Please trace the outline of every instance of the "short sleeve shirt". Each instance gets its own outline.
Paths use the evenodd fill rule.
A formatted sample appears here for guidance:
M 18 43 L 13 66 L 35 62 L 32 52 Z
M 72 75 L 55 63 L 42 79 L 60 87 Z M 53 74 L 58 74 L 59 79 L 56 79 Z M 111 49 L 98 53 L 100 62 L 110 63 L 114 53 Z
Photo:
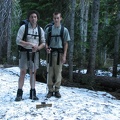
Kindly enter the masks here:
M 29 42 L 33 43 L 34 44 L 39 45 L 39 38 L 38 27 L 37 27 L 33 29 L 30 23 L 28 25 L 28 33 L 26 41 Z M 17 34 L 16 41 L 16 42 L 19 46 L 21 41 L 22 41 L 25 30 L 25 25 L 22 25 L 19 29 Z M 41 31 L 41 37 L 40 41 L 41 43 L 45 43 L 45 38 L 43 29 L 40 27 Z M 27 46 L 24 48 L 28 49 L 32 49 L 31 46 Z
M 61 24 L 59 27 L 57 27 L 53 25 L 52 27 L 52 31 L 51 36 L 57 36 L 55 35 L 59 36 L 59 37 L 51 37 L 50 42 L 50 43 L 49 47 L 54 48 L 63 48 L 62 44 L 62 40 L 60 36 L 58 35 L 60 35 L 61 28 Z M 67 28 L 65 27 L 64 26 L 64 31 L 63 36 L 64 42 L 70 41 L 70 36 Z M 47 28 L 45 32 L 45 37 L 47 41 L 47 39 L 49 34 L 48 33 L 48 29 L 50 28 Z

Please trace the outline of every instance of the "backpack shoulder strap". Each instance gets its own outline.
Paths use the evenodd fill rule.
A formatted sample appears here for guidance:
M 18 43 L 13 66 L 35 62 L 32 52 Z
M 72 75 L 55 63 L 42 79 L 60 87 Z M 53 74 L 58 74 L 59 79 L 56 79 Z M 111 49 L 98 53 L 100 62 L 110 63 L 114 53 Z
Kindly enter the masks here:
M 41 34 L 41 28 L 38 24 L 38 32 L 39 40 L 39 44 L 40 46 Z M 39 61 L 40 59 L 40 50 L 39 52 Z M 40 66 L 40 61 L 39 63 L 39 68 Z
M 25 24 L 25 28 L 22 40 L 26 41 L 28 32 L 28 24 Z M 18 46 L 18 50 L 20 51 L 24 51 L 27 50 L 23 47 L 19 45 Z
M 61 25 L 60 37 L 61 37 L 63 49 L 64 49 L 64 36 L 63 38 L 64 32 L 64 27 L 65 26 Z M 51 36 L 52 32 L 52 26 L 49 26 L 48 31 L 48 46 L 50 45 L 50 41 L 52 34 Z
M 48 39 L 47 43 L 48 41 L 48 47 L 50 45 L 50 41 L 52 32 L 52 26 L 49 26 L 48 31 Z
M 39 44 L 40 46 L 41 34 L 41 30 L 40 26 L 38 26 L 38 30 L 39 40 Z
M 25 42 L 27 37 L 28 31 L 28 24 L 25 24 L 25 29 L 23 37 L 23 39 Z
M 63 38 L 64 32 L 64 27 L 65 26 L 61 25 L 61 29 L 60 34 L 62 42 L 63 50 L 64 48 L 64 36 Z

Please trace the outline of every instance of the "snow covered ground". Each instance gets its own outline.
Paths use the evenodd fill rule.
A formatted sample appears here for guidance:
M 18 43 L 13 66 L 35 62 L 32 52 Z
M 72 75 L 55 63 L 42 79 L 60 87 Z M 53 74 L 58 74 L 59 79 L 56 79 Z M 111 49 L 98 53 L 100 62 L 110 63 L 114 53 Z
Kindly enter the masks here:
M 19 74 L 19 68 L 17 67 L 13 67 L 9 68 L 0 68 L 0 120 L 120 120 L 120 100 L 117 100 L 112 96 L 108 93 L 99 91 L 93 91 L 86 89 L 82 89 L 71 87 L 67 87 L 61 86 L 60 92 L 62 96 L 60 99 L 53 97 L 45 101 L 47 103 L 52 103 L 52 107 L 39 108 L 38 110 L 35 106 L 42 103 L 40 102 L 44 102 L 46 94 L 47 93 L 46 88 L 46 84 L 38 82 L 36 83 L 36 87 L 37 95 L 40 99 L 37 101 L 33 101 L 29 99 L 29 92 L 30 88 L 29 83 L 29 75 L 26 75 L 25 82 L 23 89 L 24 92 L 23 95 L 24 100 L 19 102 L 15 102 L 14 100 L 16 96 Z

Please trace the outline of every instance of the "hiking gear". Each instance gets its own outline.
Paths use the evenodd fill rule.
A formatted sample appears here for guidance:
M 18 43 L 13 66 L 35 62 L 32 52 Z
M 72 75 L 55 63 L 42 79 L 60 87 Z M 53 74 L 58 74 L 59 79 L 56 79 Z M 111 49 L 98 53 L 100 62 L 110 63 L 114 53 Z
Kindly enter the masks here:
M 60 35 L 52 35 L 52 26 L 49 26 L 48 31 L 48 40 L 47 38 L 46 42 L 48 45 L 49 46 L 50 46 L 50 42 L 52 37 L 56 37 L 54 38 L 57 39 L 57 37 L 61 37 L 62 43 L 62 48 L 54 48 L 50 47 L 51 49 L 51 55 L 52 56 L 53 51 L 54 52 L 57 52 L 58 53 L 57 64 L 58 66 L 59 64 L 60 58 L 59 60 L 60 56 L 60 53 L 64 53 L 64 39 L 63 35 L 64 31 L 64 27 L 65 26 L 61 25 Z M 52 66 L 52 58 L 51 56 L 50 58 L 51 58 L 50 61 L 50 66 Z M 49 56 L 49 55 L 48 53 L 48 58 Z
M 27 35 L 30 35 L 32 34 L 28 34 L 28 27 L 29 21 L 26 19 L 27 20 L 23 20 L 20 22 L 20 26 L 25 25 L 25 31 L 23 36 L 23 40 L 26 41 Z M 39 35 L 39 43 L 40 45 L 41 32 L 40 26 L 38 24 L 38 35 L 31 35 L 34 36 L 35 37 Z
M 28 25 L 29 21 L 27 20 L 23 20 L 20 22 L 20 26 L 23 25 L 25 25 L 25 29 L 24 34 L 22 40 L 26 41 L 27 39 L 27 35 L 31 35 L 34 36 L 35 39 L 37 36 L 39 36 L 39 44 L 40 46 L 41 34 L 41 29 L 39 25 L 37 26 L 38 28 L 38 35 L 34 35 L 32 34 L 28 34 Z M 20 52 L 22 52 L 26 51 L 27 53 L 27 59 L 29 62 L 29 52 L 32 50 L 26 49 L 23 47 L 19 45 L 18 45 L 19 59 L 20 57 Z M 38 51 L 36 52 L 39 52 L 39 60 L 40 58 L 40 52 Z M 40 62 L 39 65 L 40 67 Z
M 61 98 L 61 95 L 59 91 L 58 91 L 56 92 L 55 93 L 55 97 L 60 98 Z
M 15 99 L 15 101 L 21 101 L 22 99 L 23 92 L 22 89 L 18 89 L 17 91 L 17 95 Z
M 31 60 L 32 58 L 32 87 L 34 87 L 35 81 L 34 76 L 35 78 L 35 74 L 33 73 L 35 73 L 34 64 L 35 52 L 30 53 L 32 54 L 31 58 L 32 56 Z M 30 92 L 30 99 L 34 100 L 38 100 L 38 98 L 36 96 L 36 90 L 35 89 L 31 89 Z
M 23 24 L 28 24 L 29 20 L 27 19 L 20 21 L 20 26 L 25 25 Z
M 42 101 L 41 104 L 37 104 L 36 107 L 36 109 L 47 107 L 52 107 L 52 104 L 48 103 L 45 102 L 49 99 L 46 98 L 49 98 L 54 95 L 52 94 L 54 93 L 50 92 L 49 92 L 49 96 L 47 93 L 47 97 L 46 95 L 43 103 Z M 51 96 L 50 94 L 51 93 Z
M 53 92 L 51 92 L 49 91 L 47 95 L 47 98 L 51 98 L 49 97 L 53 96 Z
M 64 53 L 64 36 L 63 38 L 64 31 L 64 27 L 65 26 L 61 25 L 60 35 L 52 35 L 52 27 L 54 24 L 54 22 L 47 24 L 45 27 L 46 30 L 48 27 L 48 36 L 46 42 L 51 49 L 51 53 L 55 52 L 59 53 L 58 54 L 57 64 L 59 65 L 59 59 L 60 53 Z M 50 46 L 50 42 L 52 37 L 55 37 L 53 38 L 57 39 L 57 37 L 61 37 L 62 43 L 62 48 L 51 48 Z M 52 57 L 51 57 L 48 55 L 48 59 L 49 57 L 52 59 Z M 50 66 L 52 66 L 52 63 L 50 63 Z M 49 60 L 51 61 L 53 60 L 51 60 Z M 48 62 L 49 64 L 49 61 Z
M 48 47 L 50 42 L 51 37 L 61 37 L 62 41 L 63 44 L 64 42 L 63 35 L 64 31 L 64 27 L 61 22 L 61 28 L 60 35 L 57 35 L 51 36 L 52 30 L 52 26 L 54 25 L 54 21 L 52 21 L 52 22 L 47 24 L 44 29 L 44 32 L 48 27 L 48 34 L 49 32 L 48 39 L 49 39 L 48 42 Z M 64 47 L 64 44 L 63 45 Z
M 35 89 L 31 89 L 30 92 L 30 99 L 35 100 L 39 100 L 37 96 L 36 95 L 36 90 Z
M 24 34 L 22 39 L 23 39 L 25 42 L 27 37 L 28 31 L 28 25 L 29 21 L 27 19 L 25 20 L 20 21 L 20 26 L 25 25 L 25 29 Z M 24 51 L 27 50 L 23 47 L 19 45 L 18 46 L 18 50 L 20 51 Z
M 49 27 L 54 25 L 54 21 L 52 21 L 52 22 L 47 24 L 44 28 L 45 31 L 48 27 Z
M 36 26 L 38 27 L 38 35 L 30 34 L 28 34 L 28 23 L 25 23 L 25 29 L 24 34 L 22 40 L 26 41 L 27 39 L 27 35 L 30 35 L 35 37 L 39 36 L 39 44 L 40 46 L 41 35 L 41 31 L 40 26 Z M 21 51 L 26 51 L 28 50 L 23 47 L 19 45 L 18 46 L 18 50 Z
M 48 31 L 48 37 L 46 41 L 49 47 L 52 36 L 53 37 L 58 38 L 56 37 L 61 37 L 62 43 L 63 48 L 62 48 L 64 52 L 64 40 L 63 36 L 64 32 L 64 27 L 65 26 L 61 25 L 60 35 L 52 35 L 52 26 L 49 26 Z M 55 49 L 60 49 L 58 48 L 57 48 Z
M 61 48 L 51 48 L 51 54 L 48 55 L 51 55 L 47 58 L 51 57 L 50 58 L 48 62 L 48 64 L 49 62 L 51 67 L 52 65 L 52 56 L 54 52 L 57 52 L 56 56 L 57 54 L 57 65 L 59 65 L 60 61 L 60 53 L 63 53 L 63 49 Z

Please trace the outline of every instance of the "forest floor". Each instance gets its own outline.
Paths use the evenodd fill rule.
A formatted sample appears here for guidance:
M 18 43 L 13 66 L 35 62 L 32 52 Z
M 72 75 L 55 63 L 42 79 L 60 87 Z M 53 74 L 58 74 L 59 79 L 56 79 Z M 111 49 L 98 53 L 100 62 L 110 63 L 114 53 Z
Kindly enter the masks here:
M 109 93 L 117 99 L 120 100 L 120 89 L 113 91 L 106 89 L 107 90 L 102 90 L 98 88 L 94 88 L 89 86 L 90 85 L 87 85 L 83 84 L 85 85 L 78 83 L 74 82 L 70 82 L 70 81 L 64 78 L 65 82 L 63 81 L 62 85 L 64 86 L 71 87 L 84 88 L 96 91 L 104 91 Z
M 63 77 L 61 85 L 64 86 L 71 87 L 84 88 L 96 91 L 101 91 L 108 92 L 109 93 L 117 99 L 120 100 L 120 89 L 113 89 L 106 87 L 95 87 L 88 84 L 85 84 L 78 82 L 81 78 L 82 80 L 81 75 L 79 77 L 75 75 L 74 74 L 73 72 L 74 80 L 72 82 L 70 81 L 69 80 L 68 74 L 69 76 L 68 72 L 64 71 L 63 70 L 62 77 Z M 47 77 L 45 73 L 47 72 L 42 72 L 42 74 L 37 75 L 37 81 L 46 83 L 47 80 L 46 79 Z M 102 80 L 107 79 L 104 77 L 102 77 Z

